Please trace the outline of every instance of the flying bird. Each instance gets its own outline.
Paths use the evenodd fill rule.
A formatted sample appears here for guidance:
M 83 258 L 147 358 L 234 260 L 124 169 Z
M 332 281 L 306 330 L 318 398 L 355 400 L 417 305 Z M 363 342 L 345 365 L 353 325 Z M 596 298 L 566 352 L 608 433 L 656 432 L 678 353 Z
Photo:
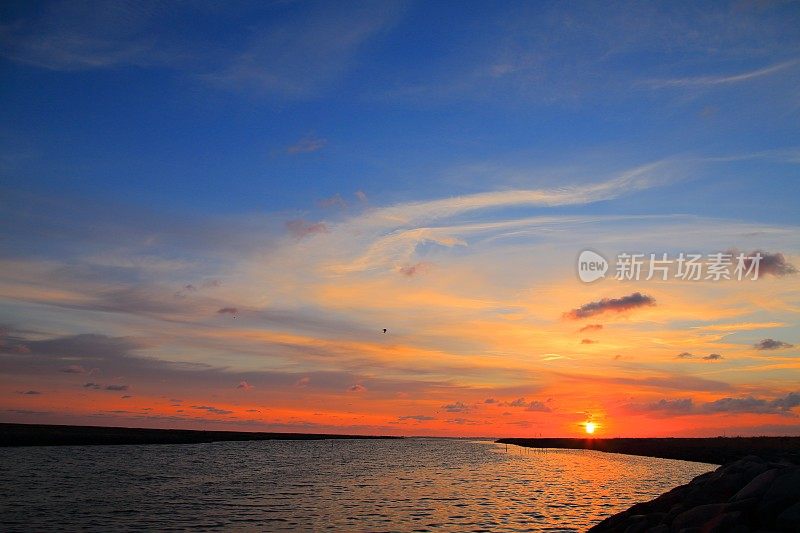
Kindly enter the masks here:
M 386 328 L 382 328 L 384 329 L 382 330 L 384 334 L 387 333 L 387 329 Z

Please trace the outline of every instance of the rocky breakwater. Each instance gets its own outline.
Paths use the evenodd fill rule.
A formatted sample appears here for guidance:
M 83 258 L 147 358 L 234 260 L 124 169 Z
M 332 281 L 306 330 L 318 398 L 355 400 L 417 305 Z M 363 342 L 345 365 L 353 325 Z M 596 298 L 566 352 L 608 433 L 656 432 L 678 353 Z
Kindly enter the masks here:
M 716 470 L 697 477 L 687 484 L 677 487 L 649 502 L 637 504 L 625 511 L 606 519 L 589 530 L 594 533 L 609 532 L 623 532 L 630 533 L 643 532 L 666 533 L 724 532 L 745 533 L 750 532 L 800 532 L 800 465 L 786 461 L 770 462 L 755 456 L 748 456 L 734 462 L 721 466 Z

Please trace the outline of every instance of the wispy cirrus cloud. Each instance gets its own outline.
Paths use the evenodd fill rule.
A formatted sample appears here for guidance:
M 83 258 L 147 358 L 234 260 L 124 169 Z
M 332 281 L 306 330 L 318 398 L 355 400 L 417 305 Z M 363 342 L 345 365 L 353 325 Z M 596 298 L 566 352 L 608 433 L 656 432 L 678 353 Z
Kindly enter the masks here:
M 653 89 L 658 89 L 684 87 L 696 87 L 722 85 L 740 83 L 750 81 L 759 78 L 769 76 L 788 69 L 794 67 L 800 63 L 800 60 L 795 59 L 756 69 L 735 74 L 712 76 L 705 76 L 678 78 L 655 80 L 648 80 L 641 83 Z
M 401 3 L 392 1 L 387 3 L 340 6 L 336 8 L 324 4 L 305 10 L 302 16 L 291 17 L 282 25 L 266 24 L 252 33 L 245 49 L 232 58 L 230 64 L 204 77 L 214 83 L 227 87 L 242 88 L 265 94 L 275 94 L 293 98 L 308 98 L 320 94 L 338 81 L 353 64 L 361 47 L 371 38 L 395 22 L 402 13 Z
M 35 15 L 16 20 L 14 24 L 6 27 L 0 35 L 3 55 L 21 62 L 53 70 L 82 70 L 112 67 L 123 64 L 151 65 L 163 61 L 163 48 L 171 45 L 154 36 L 159 20 L 168 17 L 168 10 L 158 2 L 117 2 L 100 5 L 86 1 L 72 2 L 51 2 L 44 5 Z
M 423 243 L 432 243 L 446 247 L 466 246 L 468 237 L 502 233 L 537 226 L 556 226 L 564 223 L 565 218 L 544 216 L 529 219 L 495 220 L 447 225 L 448 221 L 467 214 L 476 218 L 481 217 L 480 212 L 525 207 L 546 207 L 551 208 L 586 205 L 674 183 L 688 177 L 687 169 L 694 164 L 686 160 L 662 160 L 610 174 L 607 179 L 549 188 L 500 190 L 426 201 L 411 201 L 373 209 L 348 219 L 326 228 L 333 236 L 331 244 L 347 246 L 332 257 L 338 258 L 345 250 L 353 248 L 354 243 L 351 236 L 355 233 L 364 244 L 359 254 L 354 257 L 331 261 L 330 268 L 340 273 L 352 273 L 389 265 L 395 268 L 407 266 L 410 255 Z M 337 235 L 350 237 L 349 242 L 340 242 Z
M 404 11 L 400 2 L 333 7 L 322 4 L 311 6 L 299 13 L 280 5 L 264 5 L 259 9 L 242 5 L 235 10 L 211 4 L 173 6 L 159 1 L 98 3 L 88 1 L 48 2 L 33 13 L 24 13 L 0 31 L 0 54 L 17 61 L 46 69 L 68 71 L 115 68 L 127 66 L 170 69 L 194 80 L 202 80 L 215 86 L 287 98 L 312 98 L 331 88 L 352 68 L 364 44 L 397 21 Z M 200 39 L 189 32 L 173 32 L 176 23 L 218 21 L 223 16 L 248 17 L 250 24 L 234 39 Z
M 323 222 L 312 223 L 301 219 L 297 219 L 295 220 L 287 221 L 285 225 L 289 233 L 294 237 L 298 239 L 317 234 L 328 233 L 329 231 L 328 225 Z
M 327 139 L 314 136 L 307 136 L 297 141 L 286 148 L 286 153 L 293 155 L 311 153 L 319 151 L 327 145 Z
M 634 5 L 627 3 L 603 8 L 584 6 L 573 11 L 558 5 L 531 4 L 525 8 L 509 7 L 505 15 L 475 33 L 472 53 L 441 63 L 426 76 L 409 77 L 414 81 L 388 92 L 387 97 L 415 102 L 466 100 L 495 101 L 500 94 L 504 102 L 526 103 L 533 106 L 552 105 L 583 105 L 597 100 L 619 102 L 636 98 L 652 98 L 642 88 L 663 93 L 670 87 L 701 88 L 734 87 L 750 80 L 784 77 L 787 82 L 781 92 L 784 100 L 792 98 L 791 74 L 793 59 L 785 60 L 797 48 L 798 36 L 790 28 L 797 23 L 796 11 L 775 5 L 768 9 L 739 8 L 732 5 L 718 6 L 703 13 L 680 9 L 667 13 L 653 5 Z M 645 48 L 650 61 L 641 64 L 638 54 Z M 691 70 L 687 74 L 685 57 L 692 57 Z M 752 67 L 731 67 L 732 63 Z M 680 43 L 676 42 L 675 35 L 681 35 Z M 636 69 L 626 68 L 635 63 Z M 592 46 L 585 46 L 587 38 Z
M 535 206 L 552 207 L 587 204 L 611 199 L 643 190 L 668 184 L 685 178 L 685 161 L 661 160 L 626 170 L 605 180 L 588 183 L 548 189 L 514 190 L 495 191 L 458 196 L 437 200 L 418 202 L 411 202 L 375 209 L 370 214 L 371 220 L 387 222 L 393 221 L 408 224 L 420 224 L 454 216 L 466 212 L 492 208 L 522 206 Z
M 783 327 L 787 325 L 785 322 L 746 322 L 742 323 L 710 324 L 709 325 L 697 326 L 692 327 L 693 330 L 720 332 L 734 332 L 773 328 Z

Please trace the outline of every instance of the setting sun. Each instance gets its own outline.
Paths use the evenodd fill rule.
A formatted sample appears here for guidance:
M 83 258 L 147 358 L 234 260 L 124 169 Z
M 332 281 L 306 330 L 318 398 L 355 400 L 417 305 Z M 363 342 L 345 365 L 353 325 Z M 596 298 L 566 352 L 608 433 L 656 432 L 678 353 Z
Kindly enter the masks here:
M 585 425 L 585 430 L 587 434 L 592 434 L 595 432 L 596 428 L 596 424 L 592 422 L 587 422 Z

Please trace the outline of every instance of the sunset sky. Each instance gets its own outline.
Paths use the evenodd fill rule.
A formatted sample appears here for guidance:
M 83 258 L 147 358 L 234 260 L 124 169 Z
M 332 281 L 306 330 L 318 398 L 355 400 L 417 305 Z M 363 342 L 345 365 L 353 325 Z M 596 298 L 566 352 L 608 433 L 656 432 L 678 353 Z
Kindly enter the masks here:
M 800 435 L 800 10 L 798 2 L 666 2 L 662 4 L 578 2 L 113 2 L 0 3 L 0 421 L 11 422 L 446 436 L 578 436 L 591 421 L 598 436 Z M 617 254 L 762 253 L 758 280 L 614 279 Z M 577 257 L 588 248 L 612 261 L 605 279 L 586 284 L 577 277 Z

